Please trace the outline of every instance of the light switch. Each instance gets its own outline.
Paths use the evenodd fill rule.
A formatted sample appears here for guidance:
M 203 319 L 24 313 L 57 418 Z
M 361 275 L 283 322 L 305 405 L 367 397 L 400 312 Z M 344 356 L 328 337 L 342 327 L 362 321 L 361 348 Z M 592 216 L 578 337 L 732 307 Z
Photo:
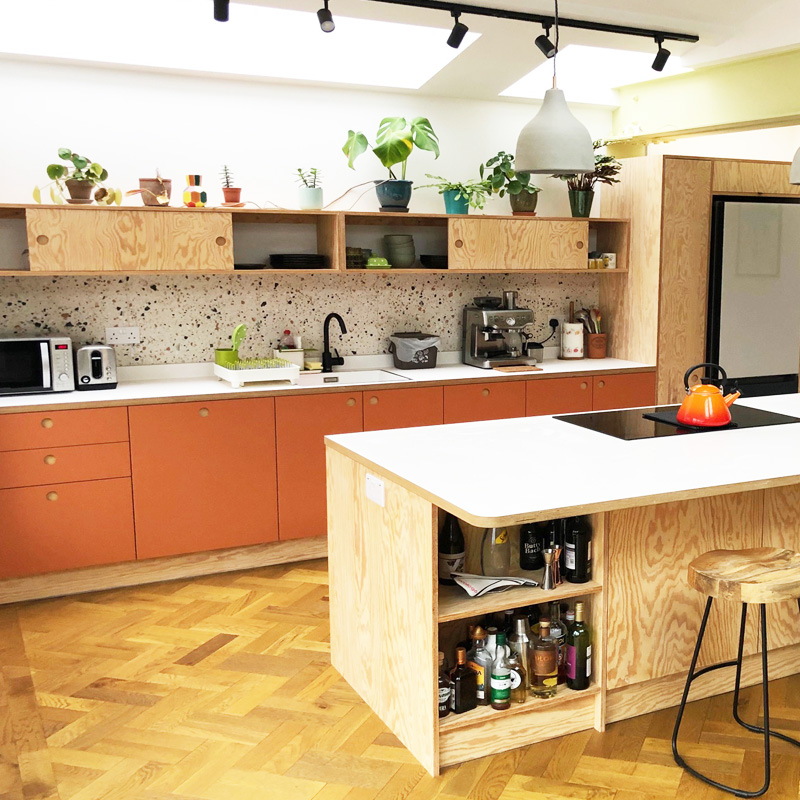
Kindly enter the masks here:
M 371 500 L 380 506 L 385 508 L 385 485 L 383 480 L 367 472 L 365 480 L 366 495 L 369 500 Z

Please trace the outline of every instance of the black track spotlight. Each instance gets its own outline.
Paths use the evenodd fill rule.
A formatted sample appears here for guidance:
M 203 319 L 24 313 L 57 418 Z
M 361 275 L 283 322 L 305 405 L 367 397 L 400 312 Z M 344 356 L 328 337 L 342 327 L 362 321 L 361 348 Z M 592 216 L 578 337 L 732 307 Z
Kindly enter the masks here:
M 460 12 L 454 11 L 450 11 L 455 21 L 451 32 L 447 40 L 447 45 L 455 49 L 459 48 L 462 43 L 464 38 L 469 30 L 468 26 L 460 22 Z
M 545 27 L 545 33 L 540 35 L 535 39 L 535 43 L 538 48 L 546 58 L 553 58 L 556 53 L 556 46 L 549 40 L 550 26 Z
M 659 72 L 662 72 L 671 54 L 670 51 L 663 47 L 663 38 L 656 37 L 655 41 L 657 42 L 658 48 L 656 55 L 652 64 L 652 69 Z
M 229 8 L 230 0 L 214 0 L 214 20 L 221 22 L 227 22 L 229 19 Z
M 317 15 L 320 27 L 323 32 L 328 33 L 335 30 L 335 25 L 332 14 L 328 7 L 328 0 L 324 0 L 324 8 L 322 8 L 317 11 Z

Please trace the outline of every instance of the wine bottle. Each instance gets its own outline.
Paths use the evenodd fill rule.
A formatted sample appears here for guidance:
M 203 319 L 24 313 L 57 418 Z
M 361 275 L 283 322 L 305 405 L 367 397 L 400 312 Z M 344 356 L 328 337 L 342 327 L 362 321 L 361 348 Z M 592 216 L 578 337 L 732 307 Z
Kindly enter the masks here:
M 452 685 L 448 676 L 445 670 L 445 657 L 441 650 L 438 654 L 439 667 L 438 684 L 438 714 L 439 718 L 445 717 L 450 713 L 451 707 L 451 699 Z
M 454 585 L 455 581 L 451 576 L 452 572 L 463 571 L 465 558 L 465 541 L 457 517 L 448 513 L 438 539 L 438 562 L 439 584 Z
M 464 713 L 473 709 L 477 706 L 477 675 L 469 666 L 466 661 L 466 650 L 460 646 L 456 652 L 456 665 L 449 675 L 453 688 L 451 706 L 453 711 L 457 714 Z
M 468 665 L 477 675 L 477 704 L 487 706 L 490 702 L 490 686 L 492 657 L 485 646 L 486 632 L 482 627 L 478 626 L 472 632 L 473 645 L 467 655 Z
M 585 583 L 591 580 L 592 574 L 592 554 L 591 531 L 587 521 L 580 517 L 567 518 L 565 530 L 565 567 L 564 576 L 567 581 L 573 583 Z
M 497 653 L 491 669 L 491 706 L 497 710 L 504 710 L 510 708 L 511 686 L 511 671 L 507 655 L 505 634 L 499 631 L 496 635 Z
M 537 522 L 521 526 L 520 532 L 519 547 L 520 569 L 525 570 L 538 570 L 544 568 L 544 563 L 542 553 L 547 532 L 547 522 Z
M 575 605 L 575 619 L 568 633 L 567 642 L 567 687 L 578 691 L 587 689 L 590 684 L 592 665 L 592 650 L 590 633 L 584 622 L 584 602 L 578 601 Z
M 539 622 L 540 635 L 534 644 L 534 674 L 531 687 L 531 691 L 534 696 L 541 698 L 547 698 L 555 696 L 557 689 L 558 666 L 556 645 L 550 634 L 550 620 L 542 616 Z

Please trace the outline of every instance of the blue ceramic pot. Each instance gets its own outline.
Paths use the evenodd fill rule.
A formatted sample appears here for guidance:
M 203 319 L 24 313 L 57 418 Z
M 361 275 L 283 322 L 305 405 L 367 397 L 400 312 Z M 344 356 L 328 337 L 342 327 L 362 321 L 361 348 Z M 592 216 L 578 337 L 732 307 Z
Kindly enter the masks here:
M 443 193 L 445 208 L 445 213 L 450 214 L 463 215 L 469 213 L 469 200 L 462 195 L 457 198 L 459 194 L 458 190 L 448 190 Z
M 412 192 L 412 181 L 402 180 L 387 180 L 380 182 L 376 181 L 376 192 L 381 209 L 385 211 L 407 211 Z

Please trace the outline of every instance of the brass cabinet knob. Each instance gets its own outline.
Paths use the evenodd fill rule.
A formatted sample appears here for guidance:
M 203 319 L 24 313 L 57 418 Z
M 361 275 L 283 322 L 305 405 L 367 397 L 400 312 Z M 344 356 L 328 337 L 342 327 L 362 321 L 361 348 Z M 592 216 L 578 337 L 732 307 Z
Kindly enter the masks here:
M 54 491 L 51 491 L 46 494 L 46 499 L 49 501 L 57 501 L 59 496 L 58 497 L 58 493 Z
M 202 407 L 204 408 L 200 408 L 198 413 L 200 417 L 208 417 L 210 412 L 208 408 Z
M 605 383 L 603 380 L 599 380 L 597 386 L 601 389 L 605 387 Z
M 580 385 L 580 389 L 582 390 L 586 390 L 588 387 L 588 383 L 586 382 L 582 382 Z
M 352 398 L 352 397 L 347 399 L 346 404 L 347 406 L 351 407 L 355 406 L 356 402 L 355 398 Z
M 43 458 L 45 464 L 50 465 L 54 465 L 56 462 L 56 457 L 53 455 L 48 455 Z
M 463 246 L 463 240 L 459 239 L 456 239 L 454 243 L 456 248 L 462 248 Z
M 482 391 L 482 396 L 487 397 L 490 395 L 490 391 L 488 388 L 484 388 Z
M 226 237 L 220 236 L 218 236 L 215 241 L 218 246 L 223 246 L 225 245 L 227 241 Z
M 371 396 L 373 397 L 370 397 L 369 402 L 371 405 L 377 405 L 379 401 L 379 398 L 375 396 Z
M 51 429 L 54 425 L 54 421 L 50 418 L 44 418 L 41 422 L 41 426 L 46 429 Z
M 49 242 L 49 237 L 45 235 L 40 235 L 36 237 L 36 242 L 41 245 L 47 245 Z

